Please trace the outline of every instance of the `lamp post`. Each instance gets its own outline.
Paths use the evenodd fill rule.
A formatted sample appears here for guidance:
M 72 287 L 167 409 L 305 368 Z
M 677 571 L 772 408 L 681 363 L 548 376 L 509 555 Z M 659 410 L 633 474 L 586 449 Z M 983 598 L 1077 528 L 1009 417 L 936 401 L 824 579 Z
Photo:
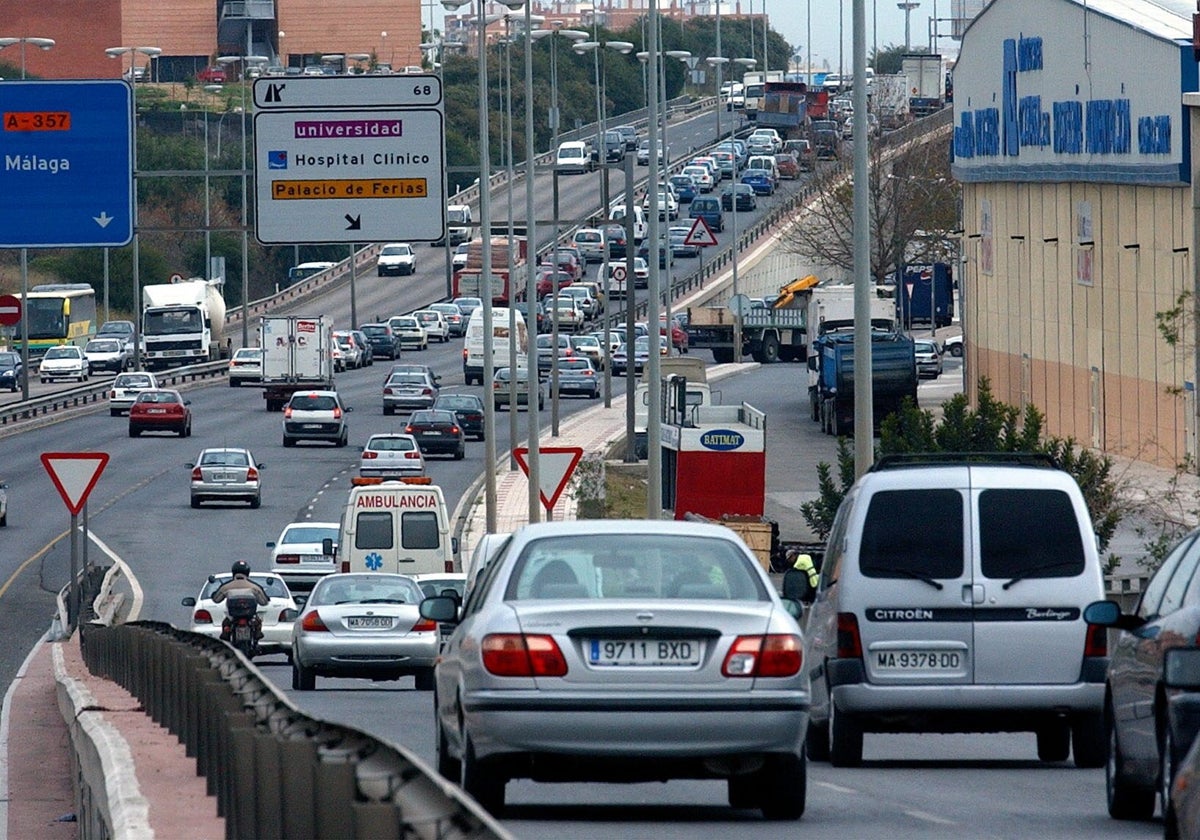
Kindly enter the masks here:
M 492 356 L 494 343 L 491 280 L 492 271 L 490 181 L 491 170 L 487 86 L 487 54 L 485 0 L 478 0 L 478 63 L 477 61 L 480 177 L 481 258 L 483 285 L 480 293 L 484 336 L 483 373 L 484 389 L 490 389 L 494 376 L 494 360 Z M 495 534 L 497 527 L 496 496 L 496 475 L 495 408 L 493 400 L 486 398 L 484 402 L 485 466 L 485 498 L 486 532 Z M 464 0 L 440 0 L 447 11 L 453 12 L 466 4 Z M 521 8 L 526 0 L 505 0 L 504 5 L 513 10 Z M 534 411 L 531 394 L 530 412 Z
M 920 3 L 912 0 L 905 0 L 902 2 L 898 2 L 897 7 L 905 13 L 905 52 L 911 51 L 911 35 L 910 22 L 911 12 L 919 7 Z
M 660 68 L 660 82 L 662 105 L 662 144 L 664 152 L 663 157 L 665 169 L 659 188 L 665 192 L 665 183 L 668 179 L 670 160 L 670 148 L 667 135 L 668 124 L 665 59 L 673 58 L 685 64 L 692 56 L 691 52 L 686 50 L 669 50 L 661 53 L 663 64 Z M 672 274 L 673 256 L 670 243 L 670 222 L 668 213 L 667 225 L 668 229 L 666 240 L 660 245 L 667 251 L 664 258 L 665 270 L 665 278 L 664 315 L 667 338 L 668 356 L 674 352 L 671 324 L 671 306 L 673 297 Z M 657 192 L 654 199 L 657 204 Z
M 246 112 L 246 85 L 244 74 L 247 65 L 265 64 L 269 61 L 266 56 L 243 55 L 218 56 L 218 63 L 229 68 L 235 64 L 240 64 L 242 76 L 241 84 L 241 213 L 240 222 L 242 231 L 241 326 L 241 347 L 249 346 L 248 323 L 249 319 L 248 304 L 249 285 L 248 242 L 247 143 Z
M 525 185 L 527 242 L 536 243 L 536 226 L 534 192 L 534 168 L 536 155 L 534 141 L 533 108 L 532 42 L 525 51 L 524 79 L 524 91 L 526 102 L 525 117 L 526 172 Z M 528 492 L 528 522 L 533 523 L 540 521 L 540 479 L 539 426 L 537 414 L 531 406 L 527 412 L 528 424 L 527 444 L 529 451 L 527 464 Z M 526 260 L 526 294 L 527 310 L 531 313 L 536 294 L 535 260 Z M 532 30 L 530 5 L 525 6 L 525 25 L 527 37 L 534 39 L 537 34 Z M 536 334 L 536 316 L 532 316 L 533 327 Z M 530 372 L 536 372 L 536 360 Z M 512 340 L 518 339 L 514 334 Z
M 28 249 L 23 247 L 20 251 L 21 306 L 22 400 L 29 400 L 28 376 L 29 364 L 28 331 Z M 0 49 L 20 44 L 20 57 L 21 79 L 26 79 L 26 45 L 29 44 L 46 51 L 54 47 L 56 42 L 51 38 L 31 37 L 2 37 L 0 41 Z
M 134 178 L 134 202 L 132 224 L 133 228 L 132 253 L 133 306 L 135 313 L 139 311 L 141 305 L 140 272 L 140 234 L 138 228 L 137 173 L 136 112 L 136 86 L 134 86 L 135 96 L 131 98 L 133 148 L 131 161 Z M 105 52 L 109 58 L 120 58 L 126 55 L 130 56 L 129 80 L 131 84 L 136 76 L 135 69 L 138 54 L 144 55 L 151 59 L 161 54 L 163 49 L 155 46 L 122 46 L 106 48 Z M 141 369 L 141 328 L 140 317 L 135 314 L 133 322 L 134 369 Z
M 209 140 L 209 110 L 206 105 L 204 109 L 204 132 L 205 166 L 204 213 L 205 235 L 205 260 L 204 275 L 206 280 L 211 278 L 211 264 L 210 193 L 209 171 L 210 167 Z M 205 93 L 214 94 L 220 92 L 224 86 L 217 84 L 210 84 L 203 87 Z
M 444 87 L 444 81 L 443 42 L 439 40 L 420 44 L 420 49 L 429 57 L 433 67 Z M 448 236 L 443 239 L 444 277 L 446 295 L 448 300 L 453 297 L 452 251 Z M 443 165 L 443 195 L 448 196 L 448 176 L 445 165 Z M 433 53 L 438 57 L 435 61 L 432 57 Z

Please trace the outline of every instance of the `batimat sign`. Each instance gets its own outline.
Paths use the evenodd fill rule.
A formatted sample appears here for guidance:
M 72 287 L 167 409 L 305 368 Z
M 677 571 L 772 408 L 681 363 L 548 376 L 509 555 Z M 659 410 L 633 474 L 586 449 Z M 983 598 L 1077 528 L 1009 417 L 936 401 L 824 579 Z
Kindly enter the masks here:
M 746 442 L 745 436 L 739 432 L 729 429 L 714 429 L 702 433 L 699 440 L 701 446 L 710 450 L 724 452 L 740 449 Z

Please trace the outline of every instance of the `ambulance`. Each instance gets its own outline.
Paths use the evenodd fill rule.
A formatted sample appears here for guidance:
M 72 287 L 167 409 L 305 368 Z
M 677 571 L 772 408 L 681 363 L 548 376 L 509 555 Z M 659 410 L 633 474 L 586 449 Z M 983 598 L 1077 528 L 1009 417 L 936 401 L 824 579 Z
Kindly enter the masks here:
M 411 574 L 454 572 L 458 541 L 450 535 L 448 510 L 441 488 L 432 484 L 429 478 L 380 479 L 354 478 L 340 525 L 340 537 L 336 550 L 337 567 L 343 572 L 377 572 Z

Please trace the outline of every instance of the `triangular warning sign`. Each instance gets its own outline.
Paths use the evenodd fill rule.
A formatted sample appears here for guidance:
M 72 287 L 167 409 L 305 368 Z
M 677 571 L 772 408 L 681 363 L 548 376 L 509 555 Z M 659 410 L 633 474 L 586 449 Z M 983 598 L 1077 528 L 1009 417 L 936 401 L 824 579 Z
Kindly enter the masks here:
M 705 247 L 718 245 L 717 240 L 710 227 L 702 216 L 698 216 L 693 221 L 692 227 L 684 240 L 685 244 Z
M 63 499 L 72 516 L 79 515 L 90 493 L 109 460 L 109 454 L 100 452 L 42 453 L 41 460 L 53 483 Z
M 541 502 L 548 512 L 552 510 L 565 488 L 583 454 L 582 447 L 539 447 L 539 472 L 538 479 Z M 523 472 L 528 476 L 529 470 L 527 460 L 528 448 L 520 447 L 513 450 L 513 454 Z

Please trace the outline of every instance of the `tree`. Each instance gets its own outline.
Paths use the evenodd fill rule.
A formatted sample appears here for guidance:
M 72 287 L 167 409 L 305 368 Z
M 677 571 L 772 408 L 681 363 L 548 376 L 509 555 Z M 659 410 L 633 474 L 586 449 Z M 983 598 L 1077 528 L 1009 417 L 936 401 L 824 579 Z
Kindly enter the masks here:
M 902 57 L 907 54 L 923 54 L 928 53 L 928 49 L 923 47 L 912 47 L 906 50 L 903 45 L 889 44 L 873 54 L 871 65 L 876 74 L 899 74 L 902 69 Z
M 1111 459 L 1080 447 L 1071 439 L 1044 437 L 1044 416 L 1031 404 L 1024 411 L 996 400 L 985 377 L 978 385 L 978 407 L 972 411 L 962 393 L 943 404 L 943 417 L 940 423 L 935 422 L 932 413 L 906 401 L 902 409 L 884 420 L 878 447 L 879 454 L 922 453 L 1036 453 L 1050 456 L 1078 482 L 1084 497 L 1102 550 L 1107 545 L 1123 515 Z M 801 511 L 807 524 L 821 540 L 827 538 L 839 505 L 854 482 L 855 470 L 853 447 L 846 438 L 839 440 L 837 482 L 828 463 L 818 463 L 818 499 L 802 504 Z
M 892 157 L 889 148 L 872 143 L 867 187 L 870 243 L 870 274 L 878 285 L 902 262 L 915 263 L 945 260 L 947 232 L 959 228 L 958 186 L 950 174 L 948 141 L 933 141 L 912 147 Z M 854 263 L 853 182 L 839 169 L 832 169 L 816 192 L 814 212 L 807 213 L 792 230 L 785 247 L 808 260 L 852 271 Z

